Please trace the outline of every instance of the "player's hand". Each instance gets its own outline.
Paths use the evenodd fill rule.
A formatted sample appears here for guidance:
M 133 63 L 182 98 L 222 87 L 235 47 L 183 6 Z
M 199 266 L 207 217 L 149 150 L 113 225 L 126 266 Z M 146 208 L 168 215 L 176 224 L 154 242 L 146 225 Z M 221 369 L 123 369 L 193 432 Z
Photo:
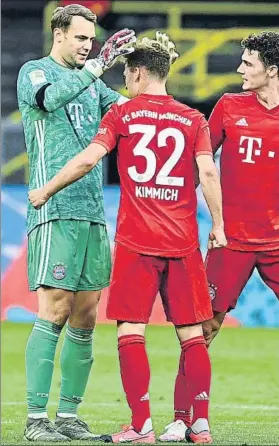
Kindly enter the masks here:
M 208 250 L 225 247 L 227 244 L 227 240 L 223 228 L 212 228 L 212 229 L 209 235 L 208 246 Z
M 170 56 L 170 63 L 172 64 L 176 61 L 179 56 L 180 55 L 176 52 L 176 48 L 174 42 L 170 40 L 169 36 L 165 33 L 162 34 L 160 31 L 157 31 L 156 34 L 156 41 L 161 44 L 163 48 L 169 52 Z
M 49 198 L 44 188 L 38 188 L 40 189 L 36 189 L 29 191 L 28 196 L 30 202 L 33 206 L 34 208 L 38 210 L 39 209 L 47 202 Z
M 89 60 L 85 63 L 85 69 L 95 76 L 95 77 L 99 77 L 105 71 L 112 67 L 117 60 L 120 56 L 124 56 L 134 51 L 134 47 L 136 40 L 135 31 L 127 28 L 117 32 L 110 37 L 104 44 L 99 54 L 96 58 L 97 59 Z
M 97 59 L 102 66 L 104 71 L 112 66 L 116 61 L 119 56 L 124 56 L 133 52 L 136 41 L 135 31 L 127 28 L 123 29 L 124 30 L 119 31 L 114 34 L 106 41 L 101 50 L 99 56 L 98 54 Z

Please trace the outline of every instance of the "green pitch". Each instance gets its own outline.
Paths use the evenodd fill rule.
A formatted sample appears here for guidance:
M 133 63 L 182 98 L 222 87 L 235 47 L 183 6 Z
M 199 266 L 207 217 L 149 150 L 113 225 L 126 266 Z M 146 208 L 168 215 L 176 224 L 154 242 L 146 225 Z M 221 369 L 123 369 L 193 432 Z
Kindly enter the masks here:
M 223 329 L 211 349 L 213 376 L 211 412 L 211 425 L 215 445 L 279 445 L 279 337 L 278 330 L 238 328 L 240 329 Z M 119 372 L 116 342 L 116 330 L 114 326 L 101 325 L 96 328 L 94 346 L 95 360 L 85 398 L 80 408 L 79 414 L 92 428 L 95 433 L 110 433 L 119 430 L 120 425 L 129 423 L 129 413 L 122 390 Z M 27 444 L 23 439 L 23 431 L 26 418 L 25 391 L 24 352 L 27 338 L 31 329 L 31 325 L 3 323 L 2 328 L 2 444 Z M 151 363 L 152 377 L 150 391 L 154 426 L 157 434 L 161 432 L 164 426 L 172 421 L 173 385 L 178 362 L 179 350 L 172 327 L 158 327 L 150 326 L 147 331 L 147 346 Z M 59 369 L 57 356 L 56 366 L 49 406 L 50 419 L 54 419 L 59 393 Z

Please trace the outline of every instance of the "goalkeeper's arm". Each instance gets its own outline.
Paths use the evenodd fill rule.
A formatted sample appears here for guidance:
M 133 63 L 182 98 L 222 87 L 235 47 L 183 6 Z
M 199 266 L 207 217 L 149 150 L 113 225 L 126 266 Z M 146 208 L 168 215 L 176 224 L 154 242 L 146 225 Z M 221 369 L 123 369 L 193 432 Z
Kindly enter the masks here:
M 84 68 L 77 72 L 72 72 L 67 74 L 61 80 L 54 83 L 46 83 L 37 91 L 35 97 L 36 105 L 41 109 L 48 112 L 52 112 L 66 105 L 78 96 L 85 90 L 98 78 L 108 69 L 114 64 L 118 57 L 128 54 L 134 50 L 133 45 L 136 39 L 134 31 L 128 29 L 124 29 L 116 33 L 107 40 L 96 59 L 90 60 L 86 62 Z
M 35 96 L 35 106 L 46 112 L 52 112 L 66 105 L 77 97 L 90 86 L 90 84 L 96 80 L 97 76 L 89 75 L 84 67 L 83 69 L 78 72 L 70 72 L 63 76 L 63 79 L 53 83 L 46 83 L 38 90 Z

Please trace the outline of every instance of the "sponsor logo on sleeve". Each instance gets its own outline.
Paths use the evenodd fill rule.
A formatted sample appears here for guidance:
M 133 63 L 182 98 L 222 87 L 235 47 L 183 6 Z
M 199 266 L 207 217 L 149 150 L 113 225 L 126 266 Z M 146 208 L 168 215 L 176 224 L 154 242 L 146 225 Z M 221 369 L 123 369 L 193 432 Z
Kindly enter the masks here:
M 29 77 L 33 86 L 34 86 L 38 85 L 47 81 L 45 75 L 44 71 L 42 70 L 35 70 L 29 73 Z

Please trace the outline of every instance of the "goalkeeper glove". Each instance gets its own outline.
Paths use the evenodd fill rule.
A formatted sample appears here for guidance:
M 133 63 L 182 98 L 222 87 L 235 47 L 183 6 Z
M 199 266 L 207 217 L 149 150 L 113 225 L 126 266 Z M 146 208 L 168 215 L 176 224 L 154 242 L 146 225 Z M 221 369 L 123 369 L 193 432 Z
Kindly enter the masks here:
M 122 30 L 117 32 L 110 37 L 104 44 L 98 56 L 94 59 L 86 61 L 85 65 L 84 70 L 88 72 L 94 79 L 100 77 L 103 73 L 105 71 L 112 67 L 116 61 L 118 57 L 127 55 L 134 51 L 134 46 L 136 39 L 135 32 L 132 30 L 126 28 Z

